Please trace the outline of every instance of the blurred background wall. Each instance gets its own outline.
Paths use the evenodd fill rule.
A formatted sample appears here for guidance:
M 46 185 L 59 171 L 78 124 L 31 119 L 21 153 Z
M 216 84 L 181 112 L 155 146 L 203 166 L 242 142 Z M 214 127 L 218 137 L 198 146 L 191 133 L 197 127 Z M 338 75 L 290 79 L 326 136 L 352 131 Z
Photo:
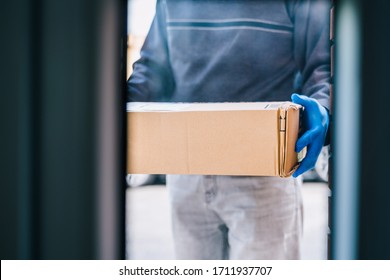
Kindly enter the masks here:
M 127 1 L 85 0 L 52 1 L 44 0 L 16 0 L 2 3 L 0 11 L 0 34 L 1 38 L 0 55 L 1 82 L 0 107 L 1 134 L 0 141 L 0 225 L 0 258 L 5 259 L 113 259 L 124 258 L 124 208 L 125 168 L 124 151 L 125 128 L 124 120 L 126 52 L 126 21 Z
M 388 84 L 390 77 L 390 72 L 388 68 L 390 64 L 390 32 L 388 28 L 390 24 L 390 2 L 382 0 L 374 1 L 362 1 L 345 0 L 335 1 L 335 87 L 333 107 L 333 167 L 331 217 L 331 257 L 337 259 L 390 259 L 390 225 L 388 218 L 390 211 L 389 199 L 390 195 L 388 168 L 390 134 L 386 131 L 390 128 L 388 113 L 388 106 L 390 99 Z

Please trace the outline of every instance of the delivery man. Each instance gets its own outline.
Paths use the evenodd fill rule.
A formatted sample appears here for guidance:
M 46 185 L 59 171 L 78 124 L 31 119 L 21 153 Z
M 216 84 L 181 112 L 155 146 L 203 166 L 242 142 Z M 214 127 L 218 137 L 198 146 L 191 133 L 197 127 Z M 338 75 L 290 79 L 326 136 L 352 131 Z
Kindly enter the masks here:
M 323 145 L 328 128 L 330 60 L 329 49 L 329 1 L 293 0 L 289 1 L 199 0 L 158 0 L 154 19 L 141 52 L 141 57 L 133 66 L 134 71 L 128 81 L 128 101 L 200 102 L 284 101 L 291 100 L 305 107 L 304 120 L 305 132 L 296 143 L 297 152 L 307 146 L 307 156 L 291 178 L 268 177 L 191 175 L 167 175 L 167 185 L 170 195 L 176 257 L 180 259 L 298 259 L 300 255 L 300 241 L 302 230 L 302 205 L 299 175 L 313 167 Z

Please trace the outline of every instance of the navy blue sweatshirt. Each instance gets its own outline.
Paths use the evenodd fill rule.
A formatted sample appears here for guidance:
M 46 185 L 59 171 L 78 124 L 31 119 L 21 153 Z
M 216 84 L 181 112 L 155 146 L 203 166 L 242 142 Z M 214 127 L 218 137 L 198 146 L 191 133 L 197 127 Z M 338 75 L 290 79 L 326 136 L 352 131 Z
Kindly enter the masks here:
M 329 108 L 330 57 L 329 52 L 329 1 L 320 1 L 246 0 L 158 0 L 156 8 L 156 14 L 141 51 L 141 57 L 133 66 L 133 73 L 128 81 L 128 101 L 212 102 L 275 101 L 288 101 L 294 91 L 317 99 L 324 107 Z

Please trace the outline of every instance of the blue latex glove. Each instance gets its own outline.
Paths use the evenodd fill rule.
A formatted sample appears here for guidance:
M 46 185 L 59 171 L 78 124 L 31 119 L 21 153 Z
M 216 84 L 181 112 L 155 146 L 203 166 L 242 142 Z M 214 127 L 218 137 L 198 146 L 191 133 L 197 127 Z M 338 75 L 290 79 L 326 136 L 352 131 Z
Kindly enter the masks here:
M 303 173 L 315 167 L 315 164 L 323 146 L 329 125 L 329 114 L 326 108 L 321 105 L 314 99 L 303 95 L 293 94 L 291 97 L 294 103 L 304 106 L 303 117 L 303 123 L 305 130 L 304 134 L 297 140 L 295 149 L 298 153 L 305 147 L 307 147 L 307 152 L 305 157 L 300 164 L 297 170 L 293 173 L 293 177 L 297 177 Z

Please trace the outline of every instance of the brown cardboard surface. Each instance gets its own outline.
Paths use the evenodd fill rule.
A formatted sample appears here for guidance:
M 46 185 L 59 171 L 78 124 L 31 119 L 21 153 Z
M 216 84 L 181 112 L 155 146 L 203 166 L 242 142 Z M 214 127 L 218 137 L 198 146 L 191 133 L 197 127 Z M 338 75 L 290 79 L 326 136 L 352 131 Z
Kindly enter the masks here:
M 297 163 L 297 157 L 294 148 L 298 133 L 299 117 L 299 106 L 289 102 L 256 102 L 252 103 L 128 103 L 128 174 L 197 174 L 222 175 L 289 176 Z M 280 117 L 281 113 L 286 115 L 286 127 L 281 133 L 281 124 Z
M 298 166 L 297 165 L 297 153 L 295 153 L 295 144 L 298 138 L 299 126 L 299 110 L 290 109 L 280 109 L 285 110 L 286 114 L 286 128 L 285 139 L 283 144 L 285 148 L 285 155 L 279 159 L 283 164 L 282 170 L 279 175 L 283 177 L 291 176 Z

